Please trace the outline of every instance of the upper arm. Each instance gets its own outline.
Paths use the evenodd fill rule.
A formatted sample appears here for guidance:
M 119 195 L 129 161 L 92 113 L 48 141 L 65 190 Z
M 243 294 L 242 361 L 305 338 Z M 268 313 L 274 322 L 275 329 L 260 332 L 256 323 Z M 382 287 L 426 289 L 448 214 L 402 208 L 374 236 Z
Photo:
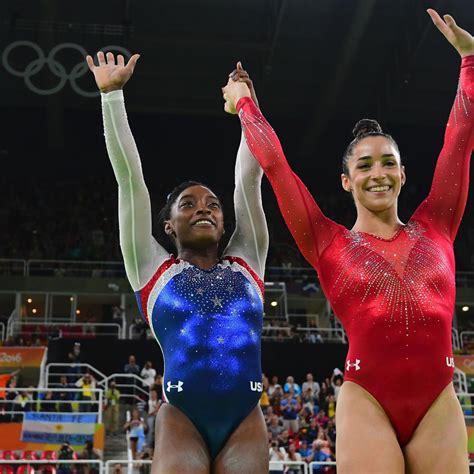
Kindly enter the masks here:
M 261 198 L 261 183 L 263 172 L 259 164 L 252 155 L 242 133 L 242 138 L 237 155 L 235 169 L 234 207 L 236 222 L 235 230 L 224 253 L 225 254 L 243 258 L 263 281 L 269 239 L 267 226 Z
M 152 236 L 151 204 L 148 190 L 144 181 L 139 154 L 128 123 L 123 98 L 122 91 L 117 91 L 107 94 L 102 94 L 102 100 L 104 127 L 107 149 L 119 188 L 119 214 L 120 244 L 122 251 L 127 275 L 131 285 L 135 291 L 143 287 L 159 266 L 168 256 L 167 252 Z

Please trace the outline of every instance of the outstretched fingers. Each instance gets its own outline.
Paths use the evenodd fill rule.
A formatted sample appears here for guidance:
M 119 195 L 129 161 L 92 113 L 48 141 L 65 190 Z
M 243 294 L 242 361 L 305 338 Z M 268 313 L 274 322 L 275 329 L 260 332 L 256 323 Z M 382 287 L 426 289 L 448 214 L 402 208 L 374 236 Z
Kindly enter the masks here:
M 96 66 L 95 65 L 92 56 L 88 55 L 86 57 L 86 61 L 89 68 L 91 72 L 93 72 Z
M 107 65 L 115 65 L 115 58 L 113 53 L 111 52 L 106 53 Z
M 134 70 L 138 60 L 140 57 L 140 55 L 138 54 L 134 54 L 130 59 L 125 67 L 130 73 L 131 74 L 132 74 Z
M 452 34 L 451 29 L 448 25 L 435 10 L 431 9 L 428 9 L 427 12 L 430 16 L 434 24 L 443 35 L 449 40 L 452 38 Z M 444 17 L 449 16 L 448 14 Z
M 103 66 L 107 64 L 106 61 L 104 53 L 101 51 L 100 50 L 97 54 L 97 58 L 98 60 L 99 66 Z

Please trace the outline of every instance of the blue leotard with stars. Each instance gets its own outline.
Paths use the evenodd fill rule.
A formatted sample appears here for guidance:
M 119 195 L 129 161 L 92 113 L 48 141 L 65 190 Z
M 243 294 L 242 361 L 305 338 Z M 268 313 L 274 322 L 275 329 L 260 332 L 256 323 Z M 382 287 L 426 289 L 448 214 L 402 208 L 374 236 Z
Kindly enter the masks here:
M 151 328 L 163 352 L 165 367 L 163 390 L 167 401 L 185 413 L 195 425 L 207 443 L 212 459 L 216 456 L 232 433 L 242 421 L 258 404 L 261 393 L 261 333 L 263 313 L 263 283 L 242 258 L 226 257 L 210 270 L 203 270 L 183 260 L 172 257 L 163 263 L 147 285 L 136 293 L 140 309 Z

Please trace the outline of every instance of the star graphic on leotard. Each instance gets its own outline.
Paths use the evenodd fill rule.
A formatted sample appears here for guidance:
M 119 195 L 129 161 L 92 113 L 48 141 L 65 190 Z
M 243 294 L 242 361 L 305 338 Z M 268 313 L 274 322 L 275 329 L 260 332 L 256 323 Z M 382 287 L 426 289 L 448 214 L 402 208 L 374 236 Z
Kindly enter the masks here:
M 184 328 L 180 330 L 180 332 L 182 335 L 186 334 L 186 330 Z
M 216 307 L 222 307 L 222 299 L 221 299 L 216 296 L 215 295 L 214 299 L 210 300 L 213 302 L 215 308 Z
M 228 286 L 226 289 L 226 291 L 230 294 L 232 294 L 234 290 L 232 286 Z
M 219 344 L 223 344 L 224 343 L 224 339 L 222 336 L 217 339 L 217 340 Z
M 202 288 L 198 288 L 196 291 L 197 294 L 201 296 L 204 294 L 204 289 Z
M 255 332 L 252 328 L 249 332 L 251 336 L 255 335 Z

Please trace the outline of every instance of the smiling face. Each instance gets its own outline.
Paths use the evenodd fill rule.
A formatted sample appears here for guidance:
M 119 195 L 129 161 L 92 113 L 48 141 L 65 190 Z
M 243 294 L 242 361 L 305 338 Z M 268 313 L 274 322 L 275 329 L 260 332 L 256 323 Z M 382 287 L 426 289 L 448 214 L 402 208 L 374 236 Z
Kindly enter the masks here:
M 397 205 L 397 200 L 401 187 L 405 182 L 406 178 L 403 165 L 401 166 L 400 156 L 397 148 L 391 140 L 383 136 L 369 136 L 364 138 L 355 146 L 347 164 L 349 172 L 341 174 L 342 185 L 345 190 L 352 193 L 358 212 L 362 207 L 374 212 L 381 212 Z
M 221 205 L 219 200 L 215 194 L 207 188 L 203 186 L 195 185 L 197 186 L 191 186 L 182 191 L 172 206 L 170 219 L 165 221 L 165 232 L 174 238 L 178 247 L 201 249 L 219 243 L 224 232 L 224 219 Z

